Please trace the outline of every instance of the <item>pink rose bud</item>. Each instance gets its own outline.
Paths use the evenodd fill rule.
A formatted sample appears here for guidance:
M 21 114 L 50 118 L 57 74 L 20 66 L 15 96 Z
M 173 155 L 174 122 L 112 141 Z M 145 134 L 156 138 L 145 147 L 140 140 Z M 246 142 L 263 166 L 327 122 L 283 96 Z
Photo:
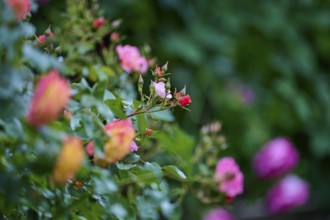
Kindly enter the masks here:
M 70 99 L 70 86 L 66 79 L 59 75 L 57 70 L 53 69 L 47 74 L 42 76 L 39 81 L 36 87 L 35 93 L 30 103 L 30 107 L 27 115 L 27 119 L 28 123 L 36 127 L 38 127 L 48 123 L 56 119 L 63 111 Z
M 116 52 L 118 53 L 119 57 L 120 64 L 122 69 L 128 73 L 130 73 L 133 71 L 141 73 L 145 73 L 147 71 L 148 67 L 148 63 L 145 57 L 141 56 L 139 51 L 138 48 L 133 46 L 127 45 L 123 46 L 120 45 L 116 46 Z
M 38 39 L 40 42 L 41 43 L 43 44 L 46 43 L 46 36 L 45 35 L 41 35 L 37 37 L 39 38 Z
M 158 77 L 162 77 L 163 75 L 163 73 L 160 67 L 157 66 L 156 68 L 156 72 Z
M 111 34 L 111 40 L 114 42 L 119 42 L 120 38 L 119 40 L 119 36 L 118 32 L 115 32 Z
M 281 213 L 289 211 L 294 208 L 303 205 L 308 200 L 309 194 L 309 188 L 307 183 L 298 177 L 294 175 L 290 175 L 285 177 L 279 182 L 271 188 L 267 196 L 267 206 L 269 211 L 273 213 Z
M 84 150 L 82 146 L 82 143 L 80 139 L 76 137 L 70 137 L 65 140 L 64 141 L 61 151 L 58 156 L 54 169 L 52 177 L 52 179 L 55 183 L 60 184 L 64 184 L 68 181 L 73 178 L 80 168 L 83 162 L 84 158 Z
M 22 20 L 27 13 L 30 12 L 31 0 L 7 0 L 7 3 L 10 8 L 14 11 L 18 20 Z
M 93 27 L 97 29 L 104 25 L 105 23 L 105 18 L 104 17 L 100 17 L 96 19 L 93 21 Z
M 226 210 L 222 208 L 216 208 L 218 209 L 214 209 L 207 214 L 207 215 L 203 217 L 203 220 L 234 220 L 234 217 Z
M 49 32 L 49 36 L 48 34 L 49 38 L 49 39 L 53 39 L 54 37 L 54 36 L 53 32 Z
M 90 141 L 86 146 L 86 151 L 89 156 L 94 156 L 95 151 L 94 146 L 94 145 L 93 141 Z
M 105 132 L 109 135 L 109 139 L 106 143 L 104 147 L 104 151 L 106 159 L 108 163 L 114 163 L 122 159 L 130 153 L 132 142 L 135 136 L 135 132 L 132 126 L 132 122 L 130 120 L 126 119 L 127 120 L 118 120 L 108 123 L 105 128 Z
M 152 82 L 152 85 L 155 89 L 156 94 L 160 97 L 162 98 L 171 99 L 172 97 L 172 95 L 170 93 L 166 94 L 165 83 L 163 82 L 157 82 L 159 83 Z
M 293 169 L 297 165 L 299 158 L 298 152 L 295 147 L 291 141 L 285 138 L 280 137 L 274 139 L 270 141 L 256 154 L 254 158 L 253 165 L 255 172 L 260 178 L 269 179 L 275 178 L 282 175 L 287 173 Z
M 217 166 L 216 164 L 215 177 L 216 180 L 219 184 L 219 191 L 226 193 L 226 196 L 234 198 L 237 195 L 242 193 L 243 191 L 243 175 L 239 167 L 236 163 L 234 159 L 230 157 L 224 157 L 218 161 Z
M 179 98 L 178 101 L 180 105 L 184 107 L 189 105 L 193 102 L 192 101 L 189 95 L 185 95 L 185 96 Z

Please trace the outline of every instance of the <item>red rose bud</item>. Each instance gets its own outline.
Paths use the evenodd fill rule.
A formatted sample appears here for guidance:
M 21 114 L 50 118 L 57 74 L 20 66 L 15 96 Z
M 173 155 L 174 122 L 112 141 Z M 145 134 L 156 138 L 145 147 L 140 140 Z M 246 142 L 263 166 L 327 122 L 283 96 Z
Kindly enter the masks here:
M 68 82 L 61 76 L 59 74 L 57 70 L 53 69 L 47 74 L 41 77 L 37 85 L 34 96 L 33 96 L 31 101 L 29 110 L 27 114 L 27 122 L 33 126 L 38 127 L 48 123 L 56 119 L 64 109 L 70 99 L 70 86 Z
M 185 95 L 185 96 L 179 98 L 178 101 L 180 105 L 184 107 L 189 105 L 193 102 L 192 101 L 189 95 Z
M 84 158 L 84 150 L 82 146 L 82 143 L 80 139 L 75 137 L 68 137 L 64 142 L 61 151 L 58 156 L 53 173 L 52 178 L 53 181 L 58 184 L 64 184 L 68 181 L 73 178 L 80 168 L 83 162 Z
M 102 17 L 95 19 L 93 22 L 93 27 L 97 29 L 104 25 L 105 23 L 105 18 L 103 17 Z
M 22 20 L 26 14 L 30 11 L 31 0 L 7 0 L 7 3 L 10 8 L 14 11 L 18 20 Z
M 109 139 L 106 143 L 104 147 L 104 149 L 105 157 L 108 163 L 114 163 L 122 159 L 130 153 L 131 147 L 132 142 L 135 136 L 135 132 L 132 126 L 132 122 L 130 120 L 126 119 L 127 120 L 118 120 L 108 123 L 105 128 L 105 132 L 109 135 Z

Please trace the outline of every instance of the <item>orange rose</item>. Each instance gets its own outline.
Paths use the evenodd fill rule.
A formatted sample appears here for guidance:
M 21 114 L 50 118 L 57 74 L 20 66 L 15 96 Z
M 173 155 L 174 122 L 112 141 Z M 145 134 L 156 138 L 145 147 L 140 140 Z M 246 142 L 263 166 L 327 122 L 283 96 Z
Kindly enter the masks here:
M 59 74 L 57 70 L 53 69 L 47 74 L 41 77 L 37 85 L 34 96 L 33 96 L 27 116 L 28 123 L 36 127 L 46 124 L 56 119 L 64 109 L 70 99 L 70 86 L 68 82 L 61 76 Z
M 75 137 L 70 137 L 65 140 L 64 141 L 61 152 L 59 153 L 54 169 L 52 177 L 52 179 L 55 183 L 60 184 L 64 184 L 69 180 L 74 177 L 80 168 L 83 162 L 84 158 L 84 149 L 82 145 L 82 141 L 79 138 Z
M 113 163 L 122 159 L 129 154 L 130 150 L 131 144 L 135 136 L 135 132 L 133 128 L 132 127 L 132 123 L 130 120 L 126 119 L 127 120 L 118 120 L 108 123 L 105 128 L 105 132 L 110 136 L 110 138 L 106 143 L 104 147 L 105 159 L 106 157 L 107 162 L 112 163 Z

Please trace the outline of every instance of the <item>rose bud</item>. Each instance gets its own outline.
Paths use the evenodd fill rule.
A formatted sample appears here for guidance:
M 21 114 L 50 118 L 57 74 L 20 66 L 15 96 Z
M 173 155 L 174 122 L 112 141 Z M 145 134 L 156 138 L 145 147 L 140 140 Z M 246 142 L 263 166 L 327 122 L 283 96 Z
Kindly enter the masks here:
M 93 27 L 97 29 L 98 28 L 99 28 L 105 24 L 105 18 L 104 17 L 100 17 L 96 19 L 93 21 Z
M 178 101 L 181 107 L 182 106 L 184 107 L 189 105 L 193 102 L 192 101 L 189 95 L 185 95 L 185 96 L 179 98 Z

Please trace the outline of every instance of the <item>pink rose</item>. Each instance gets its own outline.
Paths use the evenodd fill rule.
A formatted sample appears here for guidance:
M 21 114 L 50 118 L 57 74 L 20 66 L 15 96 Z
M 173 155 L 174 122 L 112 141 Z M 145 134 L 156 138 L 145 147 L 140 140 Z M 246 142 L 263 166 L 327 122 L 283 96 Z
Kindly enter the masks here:
M 207 215 L 203 217 L 203 220 L 234 220 L 234 217 L 226 210 L 222 208 L 216 208 L 218 209 L 214 209 L 207 214 Z
M 116 50 L 119 56 L 120 64 L 123 70 L 127 72 L 127 73 L 131 73 L 133 71 L 137 72 L 144 73 L 147 71 L 148 67 L 148 63 L 145 57 L 141 56 L 139 51 L 136 47 L 128 45 L 123 46 L 119 45 L 117 47 L 116 45 Z
M 29 110 L 27 116 L 28 123 L 36 127 L 46 124 L 56 119 L 63 111 L 70 99 L 70 86 L 66 79 L 59 75 L 57 70 L 53 69 L 47 74 L 41 77 L 38 83 L 36 88 L 35 93 L 31 101 Z
M 165 83 L 163 82 L 157 82 L 159 83 L 152 82 L 152 84 L 155 89 L 156 94 L 160 97 L 163 98 L 171 99 L 172 97 L 172 95 L 170 94 L 166 94 L 165 85 Z
M 230 197 L 234 197 L 239 194 L 243 193 L 243 175 L 239 167 L 236 163 L 234 159 L 230 157 L 225 157 L 221 159 L 220 159 L 217 164 L 216 166 L 215 177 L 219 184 L 219 191 L 226 193 L 226 196 Z
M 294 175 L 289 175 L 284 178 L 274 186 L 270 190 L 267 196 L 267 206 L 269 211 L 273 213 L 277 213 L 286 212 L 296 207 L 304 204 L 308 200 L 309 194 L 308 184 L 304 181 L 298 177 Z
M 22 20 L 26 14 L 30 11 L 31 1 L 32 0 L 7 0 L 7 3 L 10 7 L 16 14 L 16 16 L 18 20 Z
M 297 165 L 299 158 L 298 152 L 295 147 L 291 141 L 285 138 L 280 137 L 274 139 L 270 141 L 255 155 L 253 163 L 254 168 L 255 172 L 259 177 L 267 179 L 275 178 L 282 175 L 287 173 L 293 169 Z

